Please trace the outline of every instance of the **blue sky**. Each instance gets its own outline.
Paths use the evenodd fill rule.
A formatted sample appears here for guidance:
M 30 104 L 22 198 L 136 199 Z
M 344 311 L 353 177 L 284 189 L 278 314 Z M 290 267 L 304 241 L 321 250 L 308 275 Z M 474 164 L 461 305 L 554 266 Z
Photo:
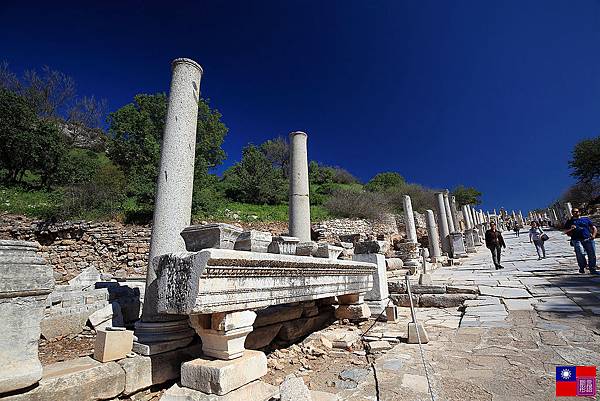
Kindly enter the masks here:
M 105 2 L 83 6 L 83 2 L 3 2 L 0 6 L 0 60 L 7 60 L 14 71 L 47 65 L 73 76 L 80 94 L 107 98 L 112 111 L 131 101 L 135 93 L 151 93 L 168 90 L 171 59 L 188 56 L 203 65 L 202 93 L 221 113 L 230 131 L 224 144 L 229 165 L 240 159 L 241 149 L 248 142 L 256 143 L 297 129 L 309 133 L 309 157 L 327 164 L 343 166 L 364 181 L 381 171 L 398 171 L 409 181 L 440 188 L 463 184 L 476 187 L 484 193 L 484 206 L 528 209 L 548 204 L 572 183 L 567 163 L 573 146 L 579 140 L 600 135 L 600 2 L 596 0 L 558 1 L 291 1 Z

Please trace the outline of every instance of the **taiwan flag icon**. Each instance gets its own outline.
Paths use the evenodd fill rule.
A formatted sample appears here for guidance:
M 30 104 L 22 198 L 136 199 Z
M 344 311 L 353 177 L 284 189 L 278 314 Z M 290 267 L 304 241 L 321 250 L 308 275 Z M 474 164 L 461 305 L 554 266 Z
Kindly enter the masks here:
M 596 366 L 556 366 L 556 396 L 596 396 Z

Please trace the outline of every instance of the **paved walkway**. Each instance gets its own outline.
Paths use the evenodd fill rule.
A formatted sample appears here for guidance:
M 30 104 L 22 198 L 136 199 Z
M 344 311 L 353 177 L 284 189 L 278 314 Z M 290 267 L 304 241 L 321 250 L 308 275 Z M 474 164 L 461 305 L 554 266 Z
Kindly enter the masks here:
M 426 326 L 431 341 L 422 348 L 431 374 L 431 382 L 436 400 L 554 400 L 555 365 L 600 365 L 600 278 L 578 272 L 573 251 L 563 234 L 550 230 L 547 244 L 548 258 L 538 262 L 535 249 L 524 233 L 518 239 L 511 233 L 504 234 L 508 248 L 503 256 L 503 270 L 494 271 L 489 252 L 483 246 L 460 266 L 438 269 L 432 274 L 434 282 L 456 285 L 477 286 L 482 294 L 475 300 L 467 301 L 464 314 L 454 308 L 442 309 L 438 308 L 418 309 L 417 316 Z M 357 389 L 345 391 L 339 394 L 341 399 L 354 401 L 375 400 L 431 400 L 418 346 L 401 343 L 375 361 L 375 370 L 378 386 L 373 379 L 363 381 Z M 404 320 L 397 327 L 406 330 Z M 409 312 L 404 308 L 403 315 Z

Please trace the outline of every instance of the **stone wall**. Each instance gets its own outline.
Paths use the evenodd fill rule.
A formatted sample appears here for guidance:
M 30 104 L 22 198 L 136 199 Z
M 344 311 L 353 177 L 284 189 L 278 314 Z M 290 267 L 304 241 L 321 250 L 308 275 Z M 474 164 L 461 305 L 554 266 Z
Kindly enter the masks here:
M 36 241 L 41 244 L 40 255 L 51 264 L 55 273 L 56 282 L 65 284 L 88 267 L 94 267 L 99 271 L 120 278 L 145 278 L 151 230 L 150 226 L 125 225 L 115 222 L 90 222 L 82 221 L 55 223 L 33 220 L 22 216 L 8 215 L 0 215 L 0 239 L 6 239 Z M 390 214 L 378 221 L 372 221 L 361 219 L 334 219 L 313 224 L 313 230 L 318 236 L 320 242 L 336 243 L 340 241 L 340 236 L 359 234 L 361 239 L 384 239 L 392 243 L 404 236 L 404 216 Z M 246 228 L 256 228 L 270 231 L 275 234 L 280 234 L 285 223 L 277 222 L 273 223 L 248 224 Z M 426 236 L 424 216 L 415 212 L 418 237 Z
M 126 226 L 113 222 L 94 223 L 81 221 L 77 222 L 51 223 L 33 220 L 20 216 L 2 215 L 0 219 L 0 239 L 12 239 L 36 241 L 41 244 L 40 254 L 53 266 L 57 283 L 65 282 L 73 278 L 86 268 L 93 266 L 103 273 L 109 273 L 117 277 L 145 277 L 147 258 L 149 248 L 150 226 Z

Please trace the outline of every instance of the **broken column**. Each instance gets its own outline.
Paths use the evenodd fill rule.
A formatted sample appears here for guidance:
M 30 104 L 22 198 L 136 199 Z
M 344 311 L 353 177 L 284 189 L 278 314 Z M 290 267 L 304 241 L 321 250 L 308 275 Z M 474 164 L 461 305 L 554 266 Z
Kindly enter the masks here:
M 435 194 L 436 198 L 436 202 L 438 215 L 438 225 L 440 233 L 441 243 L 441 247 L 442 251 L 448 254 L 451 254 L 449 239 L 449 235 L 450 233 L 448 225 L 448 219 L 446 213 L 446 209 L 444 199 L 444 193 L 440 192 Z
M 33 242 L 0 240 L 0 315 L 2 319 L 2 329 L 0 333 L 0 399 L 4 393 L 26 388 L 35 384 L 42 378 L 42 366 L 38 358 L 38 343 L 40 335 L 40 323 L 43 317 L 47 298 L 54 288 L 54 279 L 52 269 L 36 254 L 39 244 Z
M 436 223 L 434 214 L 432 210 L 426 210 L 426 223 L 429 241 L 429 253 L 431 258 L 434 263 L 438 261 L 441 257 L 441 252 L 438 234 L 437 224 Z
M 456 200 L 455 196 L 451 196 L 450 198 L 450 202 L 451 212 L 455 227 L 455 232 L 459 232 L 461 231 L 460 222 L 458 217 L 458 213 Z
M 417 267 L 420 265 L 419 254 L 419 245 L 417 239 L 415 220 L 410 196 L 404 195 L 403 199 L 404 213 L 405 226 L 407 238 L 407 241 L 404 246 L 405 255 L 403 261 L 404 265 L 412 269 Z
M 182 252 L 186 250 L 183 239 L 179 233 L 191 223 L 191 216 L 198 107 L 200 92 L 200 82 L 203 71 L 199 64 L 190 59 L 180 58 L 172 61 L 172 74 L 166 119 L 162 143 L 150 247 L 149 264 L 147 271 L 145 296 L 141 320 L 136 325 L 137 344 L 133 347 L 137 352 L 147 355 L 166 351 L 187 345 L 192 339 L 194 334 L 187 322 L 187 316 L 167 316 L 158 314 L 156 302 L 157 297 L 156 274 L 151 266 L 153 258 L 159 255 Z
M 449 191 L 446 189 L 443 193 L 443 198 L 445 209 L 446 215 L 448 222 L 448 227 L 449 233 L 455 232 L 455 229 L 456 223 L 453 218 L 453 216 L 451 210 L 449 199 Z
M 464 233 L 465 237 L 465 244 L 467 253 L 472 253 L 476 252 L 475 244 L 474 241 L 473 226 L 471 218 L 470 210 L 468 205 L 462 205 L 463 220 L 464 218 L 466 228 Z
M 307 134 L 303 132 L 297 131 L 289 134 L 290 142 L 290 168 L 289 191 L 289 232 L 291 236 L 299 238 L 300 242 L 307 242 L 311 241 L 310 207 L 309 196 L 308 165 L 307 156 Z

